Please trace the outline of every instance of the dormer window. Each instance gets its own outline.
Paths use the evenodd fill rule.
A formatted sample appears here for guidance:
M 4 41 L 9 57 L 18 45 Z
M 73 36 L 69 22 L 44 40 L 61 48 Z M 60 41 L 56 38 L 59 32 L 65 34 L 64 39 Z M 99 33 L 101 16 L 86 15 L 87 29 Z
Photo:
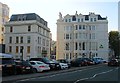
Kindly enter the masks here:
M 81 22 L 83 22 L 83 18 L 81 18 Z
M 93 18 L 90 18 L 90 21 L 93 22 Z
M 76 21 L 76 16 L 72 16 L 72 21 Z
M 17 21 L 22 21 L 26 20 L 26 15 L 19 15 L 17 19 L 19 20 Z
M 67 19 L 65 19 L 65 22 L 67 22 Z
M 94 18 L 94 21 L 96 21 L 96 18 Z
M 69 19 L 69 22 L 71 22 L 71 19 Z
M 78 22 L 80 22 L 80 19 L 78 17 Z

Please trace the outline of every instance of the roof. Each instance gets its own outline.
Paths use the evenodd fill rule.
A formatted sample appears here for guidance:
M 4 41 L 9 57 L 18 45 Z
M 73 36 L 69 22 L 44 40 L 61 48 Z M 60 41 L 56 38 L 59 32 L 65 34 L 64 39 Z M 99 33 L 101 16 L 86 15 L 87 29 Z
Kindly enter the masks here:
M 95 15 L 98 16 L 98 20 L 105 20 L 107 19 L 100 16 L 102 15 Z M 89 16 L 91 15 L 83 15 L 85 16 L 85 20 L 89 20 Z
M 102 18 L 99 14 L 98 16 L 98 20 L 106 20 L 106 18 Z
M 47 21 L 46 21 L 38 15 L 35 13 L 27 13 L 25 14 L 13 14 L 10 19 L 10 21 L 23 21 L 36 20 L 43 24 L 43 25 L 47 26 Z

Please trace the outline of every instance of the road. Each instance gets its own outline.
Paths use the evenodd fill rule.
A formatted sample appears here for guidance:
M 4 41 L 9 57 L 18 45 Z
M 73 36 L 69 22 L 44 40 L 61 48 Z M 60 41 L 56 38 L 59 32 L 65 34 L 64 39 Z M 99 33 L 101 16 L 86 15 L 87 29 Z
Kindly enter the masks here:
M 47 76 L 35 77 L 23 79 L 15 81 L 14 83 L 31 83 L 29 82 L 34 83 L 54 83 L 58 82 L 63 83 L 80 83 L 84 82 L 89 83 L 87 82 L 94 83 L 98 83 L 98 82 L 102 83 L 100 82 L 104 83 L 102 82 L 107 83 L 118 83 L 119 80 L 120 82 L 120 68 L 118 67 L 109 67 L 106 65 L 98 65 L 100 66 L 95 66 L 87 67 L 83 69 L 73 71 L 69 72 L 65 72 L 61 73 L 53 74 Z

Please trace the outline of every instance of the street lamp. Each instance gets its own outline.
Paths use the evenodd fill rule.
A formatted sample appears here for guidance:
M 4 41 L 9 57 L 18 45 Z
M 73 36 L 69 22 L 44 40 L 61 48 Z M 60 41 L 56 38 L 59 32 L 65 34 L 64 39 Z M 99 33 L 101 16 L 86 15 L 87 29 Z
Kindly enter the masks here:
M 120 34 L 119 32 L 119 36 L 118 40 L 119 38 L 118 43 L 119 45 L 118 46 L 120 47 Z M 118 53 L 119 51 L 118 55 L 119 60 L 120 58 L 120 48 L 117 48 L 119 49 Z
M 89 57 L 90 58 L 92 58 L 92 52 L 90 50 Z
M 23 60 L 23 48 L 24 50 L 23 46 L 21 46 L 20 51 L 20 53 L 22 54 L 21 57 L 22 62 Z

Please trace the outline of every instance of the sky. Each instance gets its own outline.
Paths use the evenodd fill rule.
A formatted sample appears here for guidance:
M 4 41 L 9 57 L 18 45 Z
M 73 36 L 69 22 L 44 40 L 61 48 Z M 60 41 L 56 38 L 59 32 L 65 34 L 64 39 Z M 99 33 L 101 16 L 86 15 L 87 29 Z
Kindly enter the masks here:
M 56 41 L 56 37 L 57 27 L 56 23 L 58 18 L 59 18 L 59 12 L 61 12 L 63 17 L 64 16 L 68 14 L 73 15 L 74 15 L 77 10 L 78 15 L 79 14 L 88 15 L 90 11 L 91 12 L 94 12 L 95 14 L 99 14 L 103 17 L 106 17 L 107 15 L 108 23 L 108 32 L 113 31 L 118 31 L 118 1 L 120 0 L 0 0 L 1 3 L 7 4 L 10 9 L 10 17 L 12 14 L 16 14 L 31 13 L 35 13 L 39 15 L 41 17 L 48 22 L 48 27 L 50 28 L 52 35 L 52 39 Z

